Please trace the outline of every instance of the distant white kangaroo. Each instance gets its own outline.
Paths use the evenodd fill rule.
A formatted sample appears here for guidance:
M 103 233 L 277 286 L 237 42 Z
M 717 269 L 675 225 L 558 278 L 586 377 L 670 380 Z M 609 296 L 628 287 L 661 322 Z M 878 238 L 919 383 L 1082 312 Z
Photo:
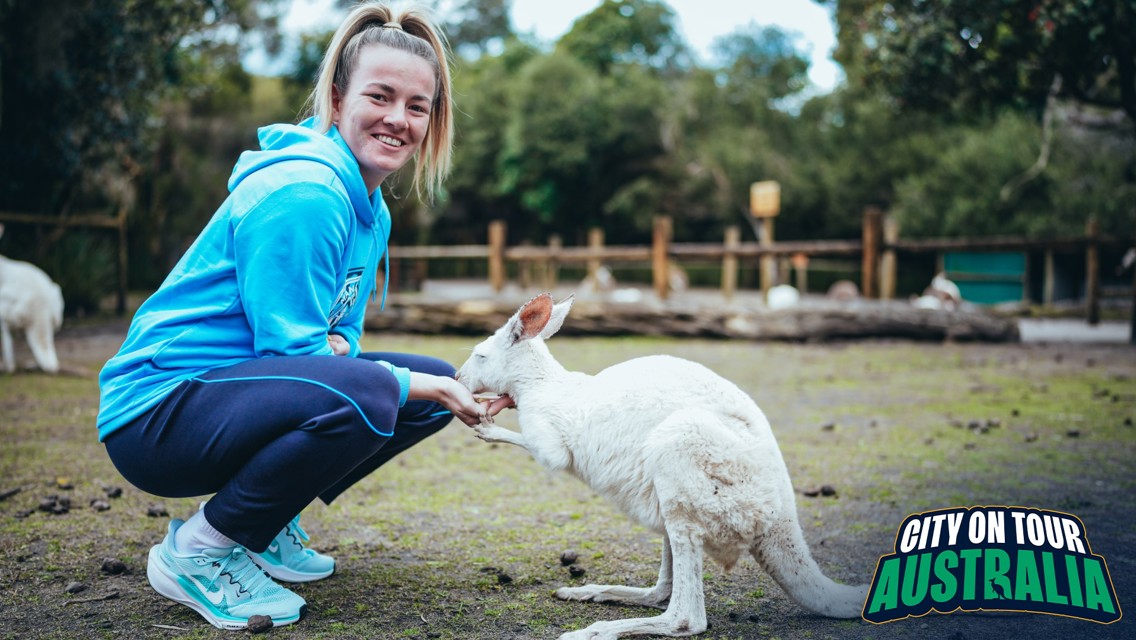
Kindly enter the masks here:
M 15 371 L 15 361 L 11 330 L 22 329 L 37 363 L 44 372 L 54 373 L 58 372 L 59 364 L 54 344 L 54 332 L 62 325 L 64 302 L 60 287 L 41 270 L 30 263 L 13 260 L 0 256 L 0 346 L 5 371 L 11 373 Z M 0 236 L 4 226 L 0 225 Z
M 571 298 L 554 306 L 548 293 L 529 301 L 494 335 L 477 345 L 456 376 L 475 393 L 493 392 L 511 396 L 517 407 L 521 433 L 487 422 L 474 427 L 481 440 L 519 445 L 549 470 L 567 470 L 616 504 L 626 515 L 663 536 L 662 560 L 657 584 L 649 589 L 593 584 L 557 590 L 559 599 L 634 604 L 666 609 L 660 616 L 597 622 L 582 630 L 561 635 L 561 640 L 605 639 L 638 634 L 689 636 L 707 630 L 702 580 L 704 553 L 730 569 L 746 551 L 803 607 L 828 617 L 859 617 L 868 589 L 837 584 L 823 574 L 812 557 L 800 529 L 790 478 L 768 421 L 750 397 L 733 384 L 697 363 L 669 356 L 647 356 L 614 365 L 593 376 L 567 370 L 554 359 L 543 341 L 559 330 L 571 306 Z

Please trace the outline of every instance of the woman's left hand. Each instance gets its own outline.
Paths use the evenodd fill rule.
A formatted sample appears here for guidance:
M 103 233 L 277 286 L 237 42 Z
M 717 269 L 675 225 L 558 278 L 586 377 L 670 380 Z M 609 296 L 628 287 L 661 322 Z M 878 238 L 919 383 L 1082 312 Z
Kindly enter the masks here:
M 482 421 L 486 416 L 486 408 L 475 399 L 466 387 L 453 378 L 438 376 L 412 371 L 408 396 L 408 400 L 431 400 L 447 408 L 455 417 L 468 426 L 472 426 Z
M 334 354 L 338 356 L 345 356 L 350 354 L 350 346 L 346 339 L 337 334 L 329 334 L 327 340 Z

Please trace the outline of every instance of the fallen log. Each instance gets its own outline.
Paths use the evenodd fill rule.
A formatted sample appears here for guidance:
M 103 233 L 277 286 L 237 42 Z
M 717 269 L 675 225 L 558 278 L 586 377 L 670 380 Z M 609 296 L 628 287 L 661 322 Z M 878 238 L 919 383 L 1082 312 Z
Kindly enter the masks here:
M 997 315 L 977 307 L 949 310 L 920 309 L 902 301 L 860 301 L 844 304 L 828 302 L 809 303 L 786 309 L 745 308 L 722 305 L 648 301 L 621 303 L 598 300 L 578 300 L 559 334 L 564 335 L 617 336 L 636 335 L 784 341 L 821 341 L 889 338 L 934 341 L 1018 342 L 1020 337 L 1016 319 Z M 372 304 L 364 323 L 367 331 L 434 334 L 487 335 L 502 325 L 524 300 L 431 300 L 410 298 L 389 300 L 383 312 Z

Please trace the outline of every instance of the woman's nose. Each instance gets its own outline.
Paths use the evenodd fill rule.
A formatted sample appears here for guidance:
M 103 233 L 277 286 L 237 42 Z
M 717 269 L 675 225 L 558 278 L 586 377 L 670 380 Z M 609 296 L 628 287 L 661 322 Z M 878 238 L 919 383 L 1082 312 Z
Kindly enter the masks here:
M 383 118 L 383 122 L 389 126 L 396 127 L 400 129 L 405 128 L 407 124 L 406 109 L 403 105 L 392 105 Z

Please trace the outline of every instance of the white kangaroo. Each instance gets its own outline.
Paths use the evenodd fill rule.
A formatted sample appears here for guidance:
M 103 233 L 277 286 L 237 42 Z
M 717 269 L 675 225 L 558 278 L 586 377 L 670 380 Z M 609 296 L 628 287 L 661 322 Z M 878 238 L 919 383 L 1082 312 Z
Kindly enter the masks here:
M 697 363 L 669 356 L 647 356 L 614 365 L 593 376 L 567 370 L 554 359 L 543 341 L 558 332 L 571 306 L 571 298 L 554 306 L 548 293 L 529 301 L 494 335 L 477 345 L 456 376 L 473 392 L 510 395 L 518 410 L 521 433 L 487 422 L 473 427 L 482 440 L 520 445 L 548 470 L 568 470 L 636 521 L 662 535 L 663 548 L 659 579 L 652 588 L 592 584 L 555 591 L 559 599 L 634 604 L 666 609 L 660 616 L 597 622 L 580 631 L 565 633 L 560 640 L 605 639 L 637 634 L 694 635 L 707 630 L 702 580 L 704 553 L 730 569 L 746 551 L 803 607 L 828 617 L 859 617 L 868 588 L 839 585 L 823 574 L 812 557 L 799 525 L 790 478 L 768 421 L 752 399 L 733 384 Z
M 30 263 L 12 260 L 0 255 L 0 350 L 2 354 L 4 369 L 9 373 L 16 371 L 11 329 L 22 329 L 37 363 L 44 372 L 55 373 L 60 369 L 54 343 L 54 332 L 61 326 L 64 302 L 60 287 L 44 272 Z M 0 236 L 4 226 L 0 225 Z

